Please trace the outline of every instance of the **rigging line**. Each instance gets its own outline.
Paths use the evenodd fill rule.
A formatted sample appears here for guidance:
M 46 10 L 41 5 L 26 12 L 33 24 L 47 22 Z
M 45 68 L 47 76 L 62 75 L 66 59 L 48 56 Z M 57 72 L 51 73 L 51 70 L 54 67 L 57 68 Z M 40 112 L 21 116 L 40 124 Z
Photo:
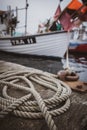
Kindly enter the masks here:
M 70 69 L 69 62 L 69 51 L 67 46 L 66 57 L 66 68 L 69 69 Z M 69 36 L 70 31 L 68 31 L 67 34 L 67 41 L 69 42 L 70 39 Z

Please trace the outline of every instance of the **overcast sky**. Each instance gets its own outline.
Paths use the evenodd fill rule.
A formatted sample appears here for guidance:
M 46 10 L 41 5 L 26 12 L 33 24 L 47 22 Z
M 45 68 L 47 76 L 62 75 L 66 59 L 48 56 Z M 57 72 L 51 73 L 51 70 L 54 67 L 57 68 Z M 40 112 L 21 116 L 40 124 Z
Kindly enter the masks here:
M 37 27 L 40 22 L 44 22 L 46 19 L 51 18 L 54 14 L 58 5 L 59 1 L 60 0 L 28 0 L 29 5 L 28 12 L 28 21 L 27 19 L 28 26 L 27 28 L 28 32 L 33 33 L 35 33 L 37 31 Z M 12 9 L 15 9 L 16 5 L 19 8 L 25 7 L 25 1 L 27 0 L 0 0 L 0 10 L 7 10 L 7 6 L 10 5 L 11 5 Z M 20 17 L 18 17 L 20 22 L 20 26 L 25 24 L 25 10 L 23 11 L 19 11 L 18 16 Z M 72 0 L 63 0 L 61 3 L 61 7 L 62 9 L 66 7 L 66 5 Z M 20 30 L 21 29 L 17 30 L 20 31 Z M 21 30 L 24 31 L 24 29 Z

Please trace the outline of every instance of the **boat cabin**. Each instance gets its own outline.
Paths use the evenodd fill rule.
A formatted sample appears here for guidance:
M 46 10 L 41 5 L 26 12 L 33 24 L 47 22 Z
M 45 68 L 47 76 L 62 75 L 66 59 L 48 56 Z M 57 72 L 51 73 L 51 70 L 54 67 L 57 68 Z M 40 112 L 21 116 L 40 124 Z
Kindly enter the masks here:
M 0 10 L 0 34 L 3 34 L 6 30 L 6 11 L 4 11 Z
M 87 40 L 87 26 L 83 26 L 82 24 L 82 26 L 73 30 L 72 33 L 71 39 L 76 40 Z
M 14 16 L 14 12 L 12 10 L 4 11 L 0 10 L 0 36 L 9 35 L 11 35 L 12 36 L 14 31 L 15 31 L 16 26 L 18 22 L 17 19 L 17 18 L 18 17 Z

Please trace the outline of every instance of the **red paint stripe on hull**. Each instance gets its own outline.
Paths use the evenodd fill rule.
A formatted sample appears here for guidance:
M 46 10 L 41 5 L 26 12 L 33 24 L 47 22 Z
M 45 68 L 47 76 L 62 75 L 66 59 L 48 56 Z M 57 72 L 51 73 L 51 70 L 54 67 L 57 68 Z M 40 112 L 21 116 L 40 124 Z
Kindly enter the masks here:
M 76 52 L 83 53 L 87 53 L 87 44 L 82 44 L 77 47 L 73 49 L 74 48 L 70 48 L 69 51 L 72 52 Z

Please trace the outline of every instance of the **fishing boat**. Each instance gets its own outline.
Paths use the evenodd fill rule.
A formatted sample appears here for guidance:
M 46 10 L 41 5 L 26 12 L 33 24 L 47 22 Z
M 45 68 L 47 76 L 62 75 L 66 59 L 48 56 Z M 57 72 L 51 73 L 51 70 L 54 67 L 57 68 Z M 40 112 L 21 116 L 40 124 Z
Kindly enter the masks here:
M 46 56 L 59 57 L 63 57 L 64 54 L 68 46 L 67 33 L 65 32 L 52 32 L 43 34 L 29 35 L 24 36 L 12 37 L 6 37 L 0 38 L 0 50 L 8 52 L 16 53 L 21 54 L 37 55 L 40 56 Z
M 72 33 L 71 40 L 70 38 L 69 51 L 72 53 L 87 53 L 87 26 L 82 26 L 81 28 L 75 29 Z
M 1 10 L 0 13 L 0 33 L 1 31 L 0 38 L 0 50 L 2 51 L 14 53 L 19 54 L 23 54 L 39 56 L 46 56 L 59 57 L 63 57 L 65 53 L 69 43 L 67 38 L 69 34 L 67 34 L 67 32 L 63 30 L 61 31 L 54 31 L 41 33 L 31 34 L 27 34 L 27 26 L 25 23 L 25 34 L 24 34 L 20 36 L 15 35 L 17 36 L 12 35 L 16 27 L 17 21 L 18 23 L 17 19 L 18 9 L 16 9 L 16 15 L 14 18 L 11 9 L 11 7 L 10 6 L 7 12 Z M 27 12 L 28 4 L 27 0 L 26 1 L 26 5 L 25 10 L 26 8 L 26 13 L 25 15 L 27 16 Z M 5 21 L 5 16 L 5 15 L 9 16 L 8 17 L 7 16 Z M 27 22 L 27 17 L 26 18 L 26 24 Z M 9 23 L 10 20 L 10 25 Z
M 13 15 L 13 12 L 10 7 L 9 10 L 7 12 L 3 11 L 0 11 L 0 46 L 0 50 L 2 51 L 14 53 L 19 54 L 25 54 L 39 56 L 45 56 L 58 57 L 62 58 L 64 55 L 68 47 L 69 43 L 69 38 L 71 34 L 69 30 L 67 34 L 67 30 L 72 26 L 71 18 L 68 16 L 71 15 L 64 11 L 71 10 L 67 8 L 64 9 L 63 13 L 60 14 L 60 16 L 59 17 L 60 10 L 59 5 L 58 7 L 55 14 L 55 19 L 54 23 L 58 21 L 58 19 L 59 19 L 64 29 L 65 30 L 55 31 L 50 31 L 42 33 L 32 34 L 27 34 L 27 17 L 28 1 L 26 0 L 26 5 L 25 9 L 26 15 L 25 13 L 26 18 L 25 19 L 25 34 L 24 34 L 20 36 L 14 36 L 13 33 L 15 30 L 16 26 L 19 21 L 17 20 L 18 10 L 16 7 L 16 16 Z M 72 6 L 71 6 L 73 3 L 74 2 L 79 5 L 79 2 L 77 1 L 72 1 L 67 7 L 71 8 L 72 10 Z M 80 6 L 78 6 L 77 5 L 76 10 L 80 8 Z M 80 4 L 82 9 L 83 5 L 83 4 Z M 74 18 L 78 16 L 76 14 L 76 16 Z M 20 8 L 19 10 L 21 10 Z M 82 14 L 83 16 L 83 13 Z

